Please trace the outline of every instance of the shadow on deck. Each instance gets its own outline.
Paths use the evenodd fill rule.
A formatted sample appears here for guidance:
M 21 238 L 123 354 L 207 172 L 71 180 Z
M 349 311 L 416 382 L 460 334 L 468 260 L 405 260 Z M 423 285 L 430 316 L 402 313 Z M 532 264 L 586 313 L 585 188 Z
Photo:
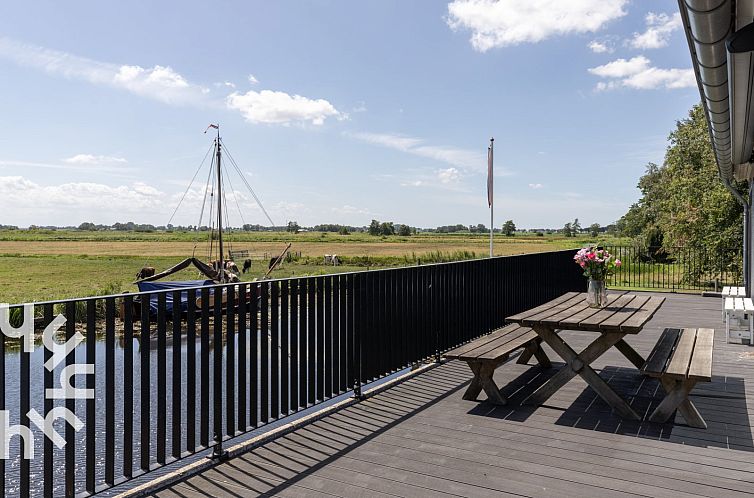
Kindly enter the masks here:
M 164 497 L 284 495 L 288 496 L 486 496 L 502 494 L 529 496 L 748 496 L 754 493 L 754 444 L 752 440 L 751 402 L 754 398 L 754 347 L 726 343 L 717 299 L 673 294 L 639 336 L 628 338 L 628 342 L 646 357 L 665 326 L 716 328 L 712 383 L 699 384 L 691 397 L 710 427 L 706 430 L 689 428 L 678 414 L 674 423 L 659 424 L 621 420 L 578 376 L 540 407 L 521 406 L 517 403 L 555 372 L 511 362 L 497 369 L 495 380 L 512 399 L 509 406 L 500 407 L 460 399 L 471 376 L 466 365 L 453 360 L 358 404 L 339 411 L 240 456 L 177 483 L 153 495 Z M 647 416 L 662 397 L 657 381 L 643 377 L 616 351 L 610 351 L 592 365 L 639 412 Z M 565 332 L 571 344 L 585 346 L 594 337 L 588 333 Z

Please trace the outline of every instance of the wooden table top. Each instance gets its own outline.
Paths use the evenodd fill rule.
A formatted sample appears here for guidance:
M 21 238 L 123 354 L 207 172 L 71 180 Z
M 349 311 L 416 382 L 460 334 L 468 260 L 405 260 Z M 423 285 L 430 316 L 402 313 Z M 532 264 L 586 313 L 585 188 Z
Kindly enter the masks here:
M 558 329 L 603 332 L 621 332 L 629 334 L 637 334 L 661 306 L 665 299 L 664 297 L 640 295 L 613 291 L 608 293 L 608 305 L 604 308 L 600 309 L 588 307 L 585 293 L 570 292 L 538 307 L 507 317 L 506 321 L 530 327 L 538 325 L 544 325 Z

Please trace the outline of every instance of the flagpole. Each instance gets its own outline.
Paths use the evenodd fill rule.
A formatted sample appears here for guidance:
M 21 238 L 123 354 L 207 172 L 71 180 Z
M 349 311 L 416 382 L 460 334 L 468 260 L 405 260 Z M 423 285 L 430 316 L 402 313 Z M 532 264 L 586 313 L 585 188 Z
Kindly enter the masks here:
M 493 240 L 494 230 L 494 185 L 493 164 L 494 142 L 494 138 L 491 138 L 490 141 L 488 159 L 489 191 L 490 223 L 490 258 L 492 258 L 494 254 Z

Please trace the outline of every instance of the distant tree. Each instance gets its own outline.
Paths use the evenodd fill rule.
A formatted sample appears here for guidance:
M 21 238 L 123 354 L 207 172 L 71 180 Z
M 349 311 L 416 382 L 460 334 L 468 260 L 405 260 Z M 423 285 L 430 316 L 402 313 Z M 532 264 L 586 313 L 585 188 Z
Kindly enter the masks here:
M 478 224 L 476 227 L 476 232 L 479 233 L 488 233 L 489 231 L 484 224 Z
M 395 234 L 395 228 L 393 222 L 382 222 L 380 225 L 380 234 L 384 236 L 393 235 Z
M 412 235 L 412 232 L 411 227 L 407 226 L 409 225 L 402 224 L 398 226 L 397 234 L 401 236 L 408 236 Z
M 572 235 L 575 236 L 579 234 L 581 230 L 581 226 L 577 217 L 572 223 L 571 225 Z
M 598 223 L 594 223 L 590 225 L 589 230 L 590 236 L 594 238 L 598 237 L 600 232 L 600 226 Z
M 562 232 L 565 237 L 572 237 L 573 235 L 573 230 L 572 225 L 571 223 L 566 223 L 563 228 Z
M 346 226 L 342 226 L 338 231 L 339 235 L 349 235 L 350 233 L 347 227 Z
M 370 224 L 370 225 L 368 229 L 368 233 L 375 236 L 380 235 L 381 231 L 381 227 L 379 221 L 373 219 Z
M 516 228 L 515 224 L 514 224 L 513 220 L 508 220 L 503 224 L 502 229 L 502 233 L 506 236 L 513 236 L 515 232 Z
M 96 226 L 94 223 L 88 222 L 83 222 L 85 223 L 81 223 L 78 227 L 78 231 L 79 230 L 93 231 L 96 230 Z
M 300 232 L 300 227 L 298 223 L 295 221 L 289 221 L 287 224 L 287 229 L 286 227 L 287 232 L 296 233 Z

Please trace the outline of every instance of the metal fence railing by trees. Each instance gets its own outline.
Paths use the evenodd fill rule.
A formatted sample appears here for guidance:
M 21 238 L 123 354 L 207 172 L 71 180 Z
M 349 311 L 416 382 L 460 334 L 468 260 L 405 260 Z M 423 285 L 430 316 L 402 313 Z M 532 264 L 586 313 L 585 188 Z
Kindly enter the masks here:
M 572 259 L 573 251 L 553 252 L 383 270 L 67 300 L 35 304 L 38 316 L 29 315 L 35 350 L 6 323 L 0 341 L 0 412 L 19 435 L 11 437 L 8 460 L 0 460 L 0 480 L 4 495 L 90 495 L 202 451 L 219 453 L 226 441 L 347 393 L 359 394 L 364 385 L 417 364 L 435 360 L 443 352 L 503 325 L 506 316 L 548 301 L 564 292 L 583 289 L 585 283 Z M 47 438 L 42 434 L 41 420 L 55 419 Z M 58 344 L 69 341 L 79 346 L 65 350 L 51 344 L 53 335 Z M 62 396 L 50 395 L 70 382 Z M 20 458 L 34 449 L 34 458 Z
M 742 252 L 740 247 L 727 249 L 711 250 L 689 247 L 661 247 L 615 246 L 605 245 L 607 250 L 621 260 L 622 266 L 607 282 L 609 287 L 631 289 L 652 289 L 676 291 L 719 291 L 725 285 L 743 285 Z

